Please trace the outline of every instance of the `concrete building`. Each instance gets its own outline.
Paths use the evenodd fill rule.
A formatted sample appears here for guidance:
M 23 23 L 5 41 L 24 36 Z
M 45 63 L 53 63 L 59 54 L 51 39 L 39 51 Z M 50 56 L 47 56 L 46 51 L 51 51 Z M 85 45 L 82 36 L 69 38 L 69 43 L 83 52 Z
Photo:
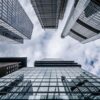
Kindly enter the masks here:
M 81 66 L 73 61 L 48 61 L 50 60 L 46 61 L 37 61 L 35 62 L 34 67 L 31 67 L 23 68 L 15 72 L 4 77 L 0 79 L 0 87 L 1 85 L 0 92 L 0 99 L 3 100 L 12 100 L 10 99 L 17 100 L 99 100 L 100 98 L 100 78 L 82 69 Z
M 11 73 L 20 69 L 24 67 L 27 67 L 27 58 L 23 57 L 24 58 L 16 58 L 12 57 L 14 58 L 0 58 L 0 77 L 2 77 Z
M 77 40 L 81 42 L 82 43 L 87 43 L 89 42 L 100 38 L 100 33 L 99 35 L 100 31 L 100 2 L 99 0 L 75 0 L 75 2 L 77 1 L 77 3 L 75 3 L 75 6 L 73 3 L 73 7 L 70 13 L 70 16 L 68 20 L 62 33 L 62 36 L 63 38 L 67 36 L 68 35 Z
M 18 0 L 0 0 L 0 40 L 1 42 L 16 43 L 23 43 L 23 40 L 26 39 L 31 39 L 32 32 L 33 28 L 33 25 L 31 21 L 22 7 Z M 27 24 L 27 28 L 26 26 Z

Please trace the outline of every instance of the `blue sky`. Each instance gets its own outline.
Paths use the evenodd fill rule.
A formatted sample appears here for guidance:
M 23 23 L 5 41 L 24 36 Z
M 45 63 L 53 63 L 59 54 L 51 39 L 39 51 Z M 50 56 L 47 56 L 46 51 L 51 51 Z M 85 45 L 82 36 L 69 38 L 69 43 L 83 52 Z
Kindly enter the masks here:
M 87 44 L 82 44 L 68 36 L 66 38 L 62 39 L 61 38 L 61 33 L 63 29 L 65 22 L 66 18 L 68 15 L 66 13 L 64 19 L 61 21 L 60 22 L 59 26 L 57 30 L 46 30 L 42 29 L 37 17 L 30 3 L 30 0 L 19 0 L 26 12 L 30 18 L 34 25 L 34 27 L 32 35 L 32 39 L 30 40 L 25 40 L 24 44 L 12 44 L 0 43 L 0 56 L 3 57 L 18 57 L 16 56 L 23 57 L 28 57 L 28 66 L 31 66 L 32 68 L 34 60 L 39 60 L 45 58 L 60 58 L 66 60 L 74 60 L 80 64 L 82 64 L 82 68 L 96 75 L 100 76 L 100 43 L 100 39 L 89 43 Z

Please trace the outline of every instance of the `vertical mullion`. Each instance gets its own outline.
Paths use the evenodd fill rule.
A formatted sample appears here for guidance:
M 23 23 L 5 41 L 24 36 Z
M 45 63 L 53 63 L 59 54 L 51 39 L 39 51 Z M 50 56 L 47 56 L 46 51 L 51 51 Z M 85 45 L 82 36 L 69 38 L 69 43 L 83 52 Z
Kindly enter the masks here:
M 48 94 L 50 87 L 50 82 L 51 76 L 51 72 L 50 70 L 50 75 L 49 79 L 48 90 L 46 98 L 47 100 L 49 96 Z
M 41 70 L 37 75 L 34 81 L 35 82 L 37 81 L 35 81 L 41 72 Z M 38 87 L 37 92 L 36 91 L 35 96 L 37 96 L 38 92 L 38 91 L 40 87 Z
M 65 90 L 66 95 L 70 96 L 71 95 L 72 95 L 71 91 L 68 84 L 68 80 L 66 79 L 67 82 L 65 84 L 63 81 L 63 85 Z M 66 93 L 66 92 L 66 87 L 68 91 L 68 93 Z M 69 72 L 68 75 L 69 77 Z M 62 72 L 61 71 L 61 73 L 62 73 Z M 63 74 L 62 75 L 63 77 Z
M 55 99 L 56 90 L 57 82 L 56 80 L 56 84 L 55 89 L 53 96 L 53 99 Z M 56 78 L 57 80 L 57 75 Z M 56 71 L 56 70 L 55 69 L 55 71 Z M 54 83 L 55 83 L 55 82 L 54 81 Z
M 59 86 L 58 82 L 59 84 L 58 78 L 58 74 L 56 74 L 57 80 L 57 82 L 58 94 L 60 96 Z

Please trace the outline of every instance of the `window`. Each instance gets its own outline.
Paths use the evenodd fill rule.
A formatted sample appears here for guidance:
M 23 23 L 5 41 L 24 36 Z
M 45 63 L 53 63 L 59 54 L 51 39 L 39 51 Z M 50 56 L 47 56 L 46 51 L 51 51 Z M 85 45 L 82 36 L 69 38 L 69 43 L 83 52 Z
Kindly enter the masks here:
M 40 87 L 39 90 L 39 92 L 47 92 L 48 91 L 48 87 Z

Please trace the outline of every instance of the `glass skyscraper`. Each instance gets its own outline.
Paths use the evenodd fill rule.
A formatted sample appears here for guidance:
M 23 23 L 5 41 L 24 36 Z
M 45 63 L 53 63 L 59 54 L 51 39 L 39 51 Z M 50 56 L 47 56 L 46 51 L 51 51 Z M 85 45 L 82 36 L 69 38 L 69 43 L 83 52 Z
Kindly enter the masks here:
M 23 43 L 23 39 L 30 39 L 32 34 L 33 26 L 32 22 L 31 21 L 25 12 L 18 0 L 0 0 L 0 41 L 5 41 L 17 43 Z
M 34 67 L 29 67 L 21 69 L 0 79 L 0 100 L 11 100 L 9 99 L 18 100 L 99 100 L 100 98 L 100 78 L 82 69 L 81 66 L 73 61 L 36 61 L 34 65 Z
M 67 3 L 68 0 L 31 0 L 32 6 L 33 6 L 39 20 L 42 26 L 42 28 L 58 28 L 59 20 L 60 19 L 62 19 L 64 15 L 65 10 Z

